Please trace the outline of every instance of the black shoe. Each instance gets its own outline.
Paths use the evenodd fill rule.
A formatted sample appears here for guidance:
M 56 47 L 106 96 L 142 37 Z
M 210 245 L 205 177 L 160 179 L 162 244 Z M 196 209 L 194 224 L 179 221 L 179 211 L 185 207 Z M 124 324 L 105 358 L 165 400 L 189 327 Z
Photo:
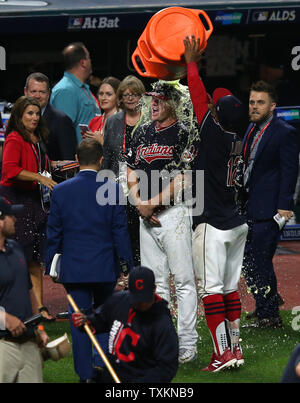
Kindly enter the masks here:
M 273 318 L 266 318 L 258 320 L 258 327 L 261 328 L 282 328 L 283 326 L 282 318 L 280 317 L 275 317 Z
M 104 383 L 105 381 L 103 380 L 104 372 L 104 368 L 100 367 L 94 367 L 94 371 L 92 379 L 94 383 Z
M 281 317 L 280 316 L 278 317 L 274 317 L 268 318 L 258 319 L 254 322 L 249 324 L 243 325 L 242 328 L 282 328 L 283 326 L 283 322 Z
M 260 319 L 254 322 L 254 323 L 243 325 L 242 328 L 262 328 L 260 329 L 267 328 L 282 328 L 283 326 L 282 318 L 280 317 L 275 317 L 271 318 L 266 318 Z

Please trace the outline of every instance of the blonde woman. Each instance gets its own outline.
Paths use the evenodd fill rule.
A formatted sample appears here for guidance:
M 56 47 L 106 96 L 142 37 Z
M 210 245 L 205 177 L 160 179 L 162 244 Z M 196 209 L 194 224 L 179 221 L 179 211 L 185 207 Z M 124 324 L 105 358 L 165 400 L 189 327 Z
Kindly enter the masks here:
M 124 78 L 120 84 L 117 93 L 118 102 L 122 110 L 109 118 L 106 125 L 104 135 L 104 150 L 102 168 L 108 170 L 112 171 L 117 179 L 123 187 L 126 193 L 126 170 L 127 170 L 125 162 L 126 154 L 135 131 L 141 119 L 141 114 L 140 101 L 142 96 L 145 92 L 145 87 L 141 80 L 131 75 Z M 139 219 L 134 207 L 127 203 L 128 228 L 131 240 L 135 265 L 139 265 L 140 261 L 139 242 Z

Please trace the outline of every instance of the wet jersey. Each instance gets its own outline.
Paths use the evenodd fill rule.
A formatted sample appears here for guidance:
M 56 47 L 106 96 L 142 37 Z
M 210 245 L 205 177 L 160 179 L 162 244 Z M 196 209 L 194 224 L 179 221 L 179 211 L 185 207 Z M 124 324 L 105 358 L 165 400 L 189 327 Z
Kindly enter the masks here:
M 188 66 L 188 82 L 192 100 L 199 126 L 199 134 L 200 140 L 197 142 L 196 147 L 198 154 L 193 163 L 193 170 L 204 170 L 204 210 L 202 214 L 197 216 L 193 216 L 193 224 L 194 228 L 201 223 L 207 223 L 221 230 L 228 230 L 244 223 L 246 219 L 239 214 L 235 200 L 234 182 L 235 178 L 237 164 L 241 151 L 242 143 L 238 138 L 237 134 L 225 130 L 213 117 L 207 105 L 207 97 L 205 88 L 198 74 L 196 64 L 190 63 Z
M 154 123 L 142 125 L 136 132 L 135 136 L 127 155 L 127 164 L 131 169 L 143 171 L 146 175 L 148 181 L 148 185 L 146 191 L 140 191 L 140 196 L 142 200 L 148 200 L 160 193 L 164 187 L 168 185 L 171 172 L 176 171 L 181 172 L 186 166 L 187 161 L 189 161 L 192 150 L 187 150 L 188 137 L 189 133 L 183 125 L 177 121 L 171 125 L 165 128 L 157 129 Z

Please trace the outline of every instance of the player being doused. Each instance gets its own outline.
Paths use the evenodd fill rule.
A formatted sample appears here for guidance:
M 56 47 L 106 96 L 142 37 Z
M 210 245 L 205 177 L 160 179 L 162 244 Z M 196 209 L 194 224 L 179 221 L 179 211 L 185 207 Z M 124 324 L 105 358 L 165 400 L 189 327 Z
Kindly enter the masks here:
M 197 354 L 197 332 L 196 328 L 197 312 L 197 297 L 192 258 L 192 232 L 190 216 L 190 208 L 183 199 L 181 203 L 175 203 L 176 188 L 182 181 L 187 164 L 186 155 L 193 154 L 189 149 L 189 140 L 192 130 L 192 124 L 188 128 L 185 123 L 192 111 L 192 106 L 187 87 L 181 86 L 178 82 L 172 83 L 160 81 L 153 84 L 153 90 L 145 95 L 148 99 L 148 112 L 150 116 L 150 122 L 143 124 L 138 128 L 127 159 L 128 171 L 128 185 L 130 189 L 130 199 L 137 209 L 140 216 L 140 240 L 141 264 L 152 268 L 156 276 L 157 293 L 170 303 L 170 272 L 173 276 L 176 292 L 178 309 L 177 326 L 179 341 L 179 362 L 184 363 L 194 360 Z M 161 174 L 163 171 L 171 174 L 175 171 L 179 174 L 166 182 Z M 145 174 L 148 180 L 141 180 Z M 149 186 L 142 186 L 146 182 Z

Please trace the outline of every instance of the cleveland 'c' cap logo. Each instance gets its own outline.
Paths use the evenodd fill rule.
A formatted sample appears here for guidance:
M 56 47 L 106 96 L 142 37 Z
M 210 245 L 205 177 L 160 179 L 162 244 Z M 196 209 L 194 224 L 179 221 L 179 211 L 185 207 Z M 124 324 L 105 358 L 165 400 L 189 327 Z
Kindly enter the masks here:
M 142 279 L 137 279 L 135 283 L 136 287 L 136 289 L 141 290 L 144 288 L 144 280 Z

